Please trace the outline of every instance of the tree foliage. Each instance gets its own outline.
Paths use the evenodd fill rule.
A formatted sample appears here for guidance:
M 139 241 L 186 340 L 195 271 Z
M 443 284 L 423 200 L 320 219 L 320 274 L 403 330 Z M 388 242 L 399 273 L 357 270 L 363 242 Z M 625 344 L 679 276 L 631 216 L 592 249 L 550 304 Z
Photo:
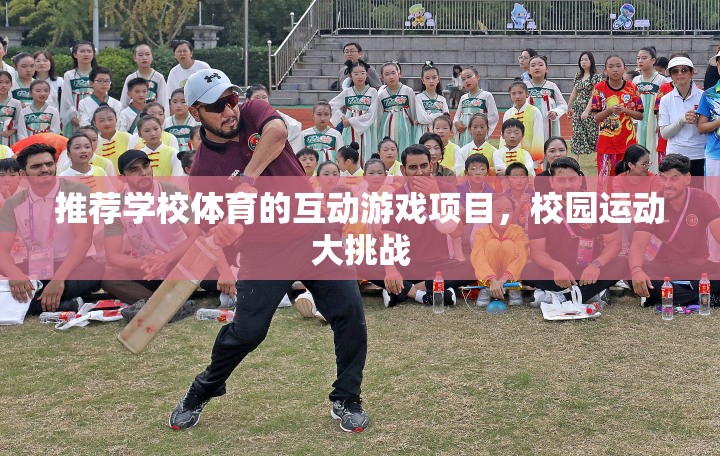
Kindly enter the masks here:
M 56 47 L 63 39 L 73 41 L 87 37 L 91 21 L 92 2 L 88 0 L 10 0 L 9 5 L 9 16 L 15 20 L 19 20 L 20 24 L 32 27 L 28 34 L 28 41 L 47 43 L 50 48 Z
M 106 14 L 111 18 L 113 24 L 119 27 L 126 36 L 131 44 L 143 42 L 155 46 L 166 46 L 181 33 L 183 27 L 189 19 L 195 15 L 197 4 L 197 0 L 108 0 L 104 2 Z

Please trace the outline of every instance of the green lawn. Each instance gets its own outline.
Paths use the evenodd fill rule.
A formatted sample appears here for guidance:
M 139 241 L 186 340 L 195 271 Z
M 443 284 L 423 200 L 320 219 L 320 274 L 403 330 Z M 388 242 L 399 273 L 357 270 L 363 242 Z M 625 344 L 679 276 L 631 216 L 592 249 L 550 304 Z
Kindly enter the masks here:
M 663 322 L 653 310 L 640 308 L 635 299 L 623 298 L 596 321 L 545 323 L 537 309 L 512 308 L 507 316 L 492 315 L 460 305 L 441 316 L 433 316 L 429 308 L 413 304 L 385 310 L 376 294 L 364 297 L 370 345 L 364 383 L 364 397 L 372 422 L 365 434 L 345 435 L 329 417 L 328 391 L 335 374 L 331 330 L 316 320 L 303 320 L 293 308 L 278 310 L 267 341 L 244 361 L 229 382 L 227 395 L 210 402 L 197 428 L 177 433 L 167 429 L 167 416 L 194 377 L 207 364 L 218 323 L 188 319 L 166 328 L 142 356 L 129 355 L 115 340 L 121 324 L 98 324 L 61 333 L 30 318 L 22 327 L 0 327 L 4 359 L 0 377 L 0 455 L 79 454 L 94 455 L 277 454 L 318 455 L 343 454 L 471 455 L 478 454 L 578 455 L 595 454 L 719 454 L 720 446 L 716 433 L 718 425 L 720 365 L 717 361 L 718 317 L 678 316 L 671 322 Z

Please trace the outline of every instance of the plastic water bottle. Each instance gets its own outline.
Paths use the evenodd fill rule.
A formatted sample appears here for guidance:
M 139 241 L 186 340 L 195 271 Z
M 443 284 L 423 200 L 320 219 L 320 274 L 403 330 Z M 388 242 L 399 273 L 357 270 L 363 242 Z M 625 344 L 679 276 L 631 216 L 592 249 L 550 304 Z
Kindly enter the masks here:
M 524 304 L 523 298 L 522 295 L 522 291 L 519 289 L 511 289 L 508 293 L 509 298 L 508 301 L 508 306 L 520 306 Z
M 707 273 L 703 273 L 701 279 L 699 283 L 699 306 L 700 304 L 699 314 L 705 316 L 710 316 L 710 282 Z
M 444 280 L 442 276 L 440 271 L 437 271 L 433 283 L 433 314 L 442 314 L 445 312 L 444 303 Z
M 72 311 L 67 312 L 43 312 L 39 315 L 39 319 L 41 323 L 51 323 L 66 322 L 75 318 L 76 318 L 76 313 Z
M 673 295 L 673 287 L 671 283 L 669 277 L 665 277 L 664 282 L 661 289 L 662 295 L 662 320 L 673 320 L 674 316 Z
M 203 308 L 196 311 L 196 316 L 197 320 L 211 320 L 222 322 L 232 322 L 234 318 L 235 314 L 234 312 L 226 309 L 211 309 Z
M 482 288 L 478 290 L 478 296 L 476 302 L 476 306 L 484 308 L 487 307 L 490 302 L 491 302 L 489 289 L 487 288 Z
M 594 315 L 600 311 L 600 304 L 596 302 L 586 304 L 586 314 L 589 315 Z

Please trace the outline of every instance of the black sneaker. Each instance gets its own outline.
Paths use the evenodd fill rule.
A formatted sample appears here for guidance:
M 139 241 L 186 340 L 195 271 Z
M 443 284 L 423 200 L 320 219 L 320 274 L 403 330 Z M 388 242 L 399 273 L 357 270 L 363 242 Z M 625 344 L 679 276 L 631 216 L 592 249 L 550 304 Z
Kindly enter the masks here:
M 720 306 L 720 295 L 712 294 L 710 296 L 710 300 L 709 300 L 711 307 L 716 307 Z
M 369 417 L 362 407 L 362 400 L 347 399 L 343 401 L 339 400 L 334 401 L 331 410 L 331 417 L 336 420 L 339 420 L 341 429 L 346 432 L 363 432 L 369 424 Z
M 209 397 L 202 396 L 191 386 L 182 400 L 178 404 L 172 412 L 169 418 L 169 425 L 172 430 L 177 431 L 187 429 L 196 425 L 199 421 L 202 410 L 206 406 L 210 399 Z
M 444 306 L 454 306 L 456 302 L 456 296 L 454 290 L 451 288 L 444 291 Z M 423 297 L 423 304 L 431 306 L 433 305 L 433 294 L 431 291 L 427 291 Z

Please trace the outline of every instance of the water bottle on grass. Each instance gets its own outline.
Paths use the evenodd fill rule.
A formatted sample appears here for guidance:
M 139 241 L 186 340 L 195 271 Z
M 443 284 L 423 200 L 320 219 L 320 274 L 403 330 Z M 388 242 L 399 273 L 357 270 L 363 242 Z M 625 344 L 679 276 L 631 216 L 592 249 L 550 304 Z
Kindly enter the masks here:
M 51 323 L 66 322 L 75 318 L 76 318 L 76 312 L 71 311 L 67 312 L 43 312 L 39 315 L 39 319 L 41 323 Z
M 665 277 L 664 282 L 661 289 L 662 297 L 662 320 L 673 320 L 674 316 L 673 295 L 673 287 L 670 281 L 669 277 Z
M 700 304 L 699 314 L 705 316 L 710 316 L 710 283 L 707 273 L 703 273 L 701 279 L 699 283 L 699 306 Z
M 203 308 L 196 311 L 196 316 L 197 320 L 211 320 L 223 322 L 232 322 L 234 318 L 235 312 L 225 309 L 209 309 Z
M 445 312 L 444 303 L 444 280 L 442 276 L 440 271 L 437 271 L 433 283 L 433 314 L 441 314 Z

